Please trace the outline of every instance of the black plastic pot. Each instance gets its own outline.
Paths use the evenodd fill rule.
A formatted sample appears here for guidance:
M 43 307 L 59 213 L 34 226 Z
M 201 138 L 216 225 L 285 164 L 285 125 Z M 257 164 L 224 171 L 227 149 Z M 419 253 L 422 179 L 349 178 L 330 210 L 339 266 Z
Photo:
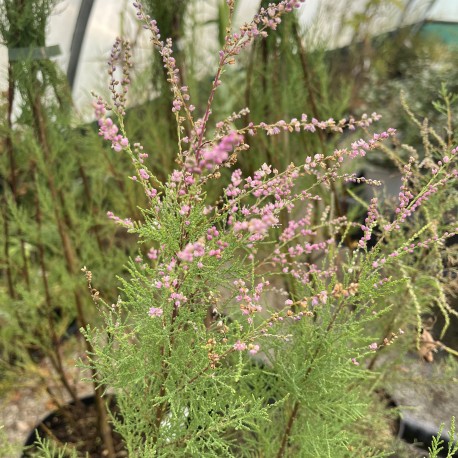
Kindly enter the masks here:
M 400 416 L 395 423 L 394 428 L 397 432 L 397 437 L 402 440 L 408 443 L 413 444 L 420 449 L 426 450 L 431 446 L 432 438 L 436 436 L 439 431 L 429 424 L 419 422 L 410 416 Z M 29 435 L 24 444 L 25 447 L 32 447 L 38 437 L 47 438 L 46 429 L 52 430 L 54 424 L 62 421 L 63 415 L 59 409 L 47 415 L 33 430 Z M 441 436 L 443 451 L 438 455 L 442 457 L 447 456 L 447 451 L 450 438 L 445 432 Z M 379 393 L 386 401 L 387 408 L 398 408 L 396 402 L 385 391 Z M 82 398 L 80 400 L 84 406 L 90 407 L 95 405 L 95 399 L 93 395 Z M 30 456 L 27 451 L 23 453 L 22 458 L 29 458 Z M 270 397 L 267 403 L 271 404 L 276 401 Z M 114 396 L 110 400 L 113 406 L 115 402 Z M 75 402 L 71 402 L 68 406 L 75 406 Z M 458 457 L 458 453 L 453 456 Z M 43 424 L 46 426 L 44 429 Z
M 405 417 L 400 419 L 400 426 L 398 436 L 399 438 L 420 448 L 426 450 L 431 446 L 433 437 L 437 436 L 439 430 L 435 430 L 431 425 L 419 422 L 411 417 Z M 445 432 L 441 436 L 441 440 L 443 441 L 442 450 L 439 454 L 440 457 L 446 457 L 449 444 L 450 438 Z M 456 453 L 452 456 L 458 457 L 458 453 Z
M 46 431 L 51 431 L 61 442 L 66 443 L 65 439 L 61 440 L 58 433 L 56 433 L 56 426 L 61 431 L 64 429 L 71 430 L 71 424 L 68 420 L 69 416 L 74 415 L 75 424 L 84 418 L 85 411 L 92 411 L 92 415 L 87 417 L 92 419 L 84 424 L 85 428 L 90 428 L 94 439 L 90 441 L 92 447 L 97 448 L 97 441 L 100 446 L 100 440 L 96 433 L 96 419 L 93 414 L 95 410 L 95 397 L 91 395 L 80 399 L 80 407 L 77 407 L 74 401 L 69 403 L 62 408 L 51 412 L 40 421 L 28 436 L 24 444 L 24 448 L 30 447 L 22 453 L 22 458 L 29 458 L 31 455 L 31 449 L 38 438 L 50 438 Z M 113 437 L 115 442 L 115 447 L 118 457 L 128 457 L 124 449 L 121 438 L 117 433 L 113 433 Z M 104 456 L 103 452 L 94 452 L 88 451 L 90 458 Z M 110 396 L 108 400 L 111 409 L 115 408 L 116 404 L 114 396 Z M 78 439 L 89 440 L 83 433 Z M 78 432 L 78 428 L 74 428 L 73 433 Z M 83 410 L 81 412 L 81 405 Z

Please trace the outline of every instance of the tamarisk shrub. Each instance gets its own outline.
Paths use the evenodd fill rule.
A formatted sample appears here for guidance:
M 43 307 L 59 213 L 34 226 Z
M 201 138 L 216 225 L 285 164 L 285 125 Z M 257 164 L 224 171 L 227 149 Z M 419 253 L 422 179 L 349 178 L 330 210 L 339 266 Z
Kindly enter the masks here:
M 370 135 L 366 129 L 380 118 L 376 113 L 348 119 L 319 121 L 303 115 L 289 121 L 242 125 L 247 107 L 210 127 L 212 103 L 226 66 L 234 64 L 239 53 L 255 39 L 264 37 L 276 29 L 284 14 L 290 14 L 302 2 L 294 0 L 284 0 L 263 9 L 236 33 L 229 26 L 206 107 L 197 118 L 187 87 L 181 86 L 171 40 L 162 38 L 157 23 L 147 15 L 139 2 L 133 4 L 163 62 L 173 97 L 172 111 L 178 124 L 177 167 L 163 183 L 147 168 L 154 155 L 129 138 L 123 123 L 132 65 L 127 42 L 117 38 L 109 64 L 111 103 L 97 97 L 95 107 L 101 134 L 118 151 L 130 155 L 133 168 L 130 178 L 143 188 L 150 204 L 142 210 L 143 221 L 134 221 L 109 213 L 108 217 L 138 236 L 138 256 L 128 261 L 130 280 L 121 280 L 121 295 L 114 304 L 105 303 L 93 287 L 91 273 L 84 268 L 92 295 L 105 319 L 103 329 L 88 326 L 83 332 L 94 348 L 89 364 L 96 370 L 101 383 L 115 390 L 121 416 L 112 416 L 115 429 L 123 436 L 129 456 L 273 456 L 385 456 L 383 446 L 364 439 L 365 428 L 380 428 L 372 407 L 375 401 L 369 388 L 371 376 L 364 360 L 392 343 L 405 331 L 397 329 L 379 343 L 384 336 L 375 324 L 390 306 L 389 299 L 403 286 L 404 278 L 384 277 L 384 267 L 394 268 L 403 255 L 424 247 L 440 249 L 441 243 L 458 231 L 455 225 L 433 238 L 421 239 L 423 229 L 412 235 L 403 230 L 421 207 L 450 180 L 456 180 L 456 149 L 451 149 L 418 192 L 410 188 L 410 167 L 407 163 L 396 209 L 389 221 L 380 211 L 377 196 L 370 201 L 361 239 L 352 250 L 343 247 L 346 232 L 356 224 L 321 204 L 320 194 L 338 180 L 350 181 L 358 179 L 341 168 L 349 162 L 366 155 L 396 135 L 394 128 Z M 359 130 L 364 134 L 362 139 L 327 154 L 307 154 L 302 165 L 291 164 L 282 172 L 265 163 L 249 177 L 236 168 L 238 154 L 251 154 L 244 139 L 251 135 L 299 135 L 303 132 Z M 207 193 L 215 180 L 221 180 L 223 169 L 230 169 L 230 179 L 219 199 L 209 203 Z M 383 241 L 397 233 L 397 249 Z M 287 227 L 280 226 L 281 212 L 290 214 Z M 376 229 L 379 240 L 372 249 L 367 247 Z M 235 1 L 228 0 L 230 26 Z M 375 188 L 381 183 L 358 177 Z

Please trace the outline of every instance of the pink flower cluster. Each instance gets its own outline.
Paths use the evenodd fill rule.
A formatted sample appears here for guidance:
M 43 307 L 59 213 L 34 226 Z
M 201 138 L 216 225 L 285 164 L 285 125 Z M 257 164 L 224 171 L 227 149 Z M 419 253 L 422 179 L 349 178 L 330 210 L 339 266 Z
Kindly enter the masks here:
M 282 266 L 282 272 L 291 274 L 297 280 L 304 284 L 308 284 L 313 276 L 321 278 L 330 278 L 333 274 L 336 268 L 321 269 L 316 265 L 301 260 L 301 256 L 320 252 L 327 253 L 329 245 L 335 243 L 334 237 L 324 241 L 311 242 L 303 241 L 293 246 L 289 246 L 287 250 L 281 249 L 278 243 L 275 247 L 271 259 L 272 264 Z M 304 234 L 309 235 L 308 230 L 303 228 Z
M 223 251 L 230 245 L 226 242 L 221 240 L 219 240 L 215 243 L 217 243 L 217 248 L 212 249 L 208 251 L 209 256 L 213 256 L 219 259 L 223 256 L 222 255 Z
M 306 208 L 306 216 L 297 220 L 290 220 L 287 227 L 283 231 L 279 238 L 281 242 L 286 242 L 290 241 L 294 238 L 299 234 L 303 236 L 312 236 L 316 235 L 316 232 L 310 229 L 305 229 L 305 227 L 312 225 L 311 221 L 313 209 L 313 204 L 309 203 Z
M 269 281 L 263 281 L 257 284 L 252 295 L 249 294 L 249 290 L 246 286 L 246 282 L 241 279 L 234 281 L 234 286 L 236 286 L 239 294 L 236 297 L 236 301 L 240 303 L 240 309 L 243 315 L 249 315 L 248 321 L 250 324 L 253 322 L 251 317 L 254 313 L 262 311 L 262 307 L 259 303 L 263 290 L 265 287 L 270 285 Z
M 403 213 L 403 211 L 407 208 L 409 203 L 414 197 L 408 186 L 409 181 L 411 178 L 413 173 L 411 169 L 415 160 L 412 156 L 409 160 L 409 163 L 404 166 L 401 181 L 402 179 L 402 183 L 398 197 L 399 199 L 399 204 L 395 211 L 396 214 Z
M 226 188 L 225 193 L 229 198 L 227 204 L 231 209 L 228 225 L 234 224 L 234 232 L 248 231 L 251 234 L 248 239 L 251 242 L 259 241 L 265 238 L 270 228 L 279 224 L 278 214 L 284 208 L 291 210 L 294 206 L 290 197 L 295 180 L 299 175 L 299 171 L 291 164 L 284 173 L 278 174 L 277 170 L 272 171 L 271 167 L 264 164 L 261 168 L 255 172 L 253 176 L 246 179 L 242 189 L 242 182 L 240 170 L 235 171 L 232 176 L 232 183 Z M 243 207 L 240 212 L 243 217 L 242 221 L 235 221 L 235 215 L 239 209 L 237 202 L 244 195 L 248 194 L 259 198 L 259 202 L 248 208 Z M 268 196 L 272 196 L 275 201 L 266 203 L 261 206 L 260 203 Z M 249 219 L 250 214 L 254 217 Z
M 342 133 L 344 129 L 354 130 L 358 127 L 365 128 L 369 127 L 373 122 L 378 120 L 382 117 L 376 113 L 372 113 L 370 116 L 366 114 L 362 116 L 360 120 L 355 120 L 352 116 L 348 119 L 344 118 L 337 122 L 332 117 L 325 121 L 320 121 L 313 117 L 309 122 L 307 114 L 302 114 L 300 120 L 293 118 L 288 122 L 280 120 L 272 124 L 268 124 L 263 122 L 257 125 L 251 122 L 244 128 L 239 130 L 239 133 L 246 132 L 251 135 L 255 135 L 258 129 L 262 129 L 269 135 L 276 135 L 282 132 L 300 132 L 301 130 L 313 133 L 319 130 L 329 130 L 332 132 L 337 132 Z M 391 129 L 385 133 L 376 135 L 372 140 L 378 141 L 384 138 L 386 134 L 391 135 Z
M 169 81 L 173 84 L 177 86 L 180 84 L 179 74 L 179 70 L 176 65 L 176 61 L 172 54 L 172 48 L 173 46 L 171 38 L 166 38 L 165 47 L 161 41 L 160 43 L 161 47 L 160 52 L 164 65 L 168 72 L 169 77 Z M 183 103 L 181 100 L 175 99 L 174 104 L 175 111 L 179 111 Z M 156 30 L 157 28 L 156 21 L 152 20 L 151 23 Z M 158 39 L 160 36 L 158 34 Z
M 153 248 L 151 248 L 148 252 L 147 257 L 152 260 L 156 260 L 158 257 L 158 250 Z
M 409 182 L 413 174 L 412 169 L 415 159 L 411 157 L 408 164 L 403 167 L 402 183 L 398 197 L 399 202 L 395 212 L 397 216 L 396 220 L 392 223 L 385 225 L 384 229 L 388 232 L 394 229 L 400 229 L 400 223 L 404 222 L 409 217 L 426 201 L 437 192 L 439 191 L 440 187 L 444 186 L 452 180 L 455 181 L 458 177 L 458 170 L 454 169 L 446 173 L 439 179 L 435 182 L 429 182 L 425 189 L 420 192 L 417 196 L 414 196 L 409 188 Z M 457 154 L 458 148 L 454 148 L 451 152 L 452 159 L 448 156 L 444 156 L 443 161 L 438 161 L 441 163 L 441 167 L 445 168 Z M 434 175 L 437 175 L 438 171 L 433 171 Z
M 147 180 L 149 179 L 149 175 L 148 173 L 145 169 L 141 168 L 140 170 L 139 168 L 139 175 L 142 180 Z
M 205 254 L 205 247 L 203 243 L 198 241 L 193 243 L 188 243 L 183 250 L 178 253 L 177 256 L 180 260 L 187 262 L 193 262 L 194 259 L 203 257 Z
M 171 85 L 171 87 L 174 97 L 172 104 L 172 112 L 179 113 L 186 105 L 190 98 L 188 92 L 187 86 L 180 86 L 180 71 L 177 65 L 176 60 L 173 56 L 173 44 L 171 39 L 167 38 L 164 43 L 161 39 L 160 31 L 157 25 L 157 22 L 144 12 L 142 4 L 139 2 L 134 2 L 133 4 L 137 11 L 136 13 L 137 19 L 146 23 L 143 27 L 151 32 L 153 45 L 157 48 L 161 57 L 168 76 L 168 81 Z M 190 105 L 187 108 L 191 113 L 195 107 Z
M 206 149 L 201 152 L 197 151 L 195 156 L 188 155 L 186 159 L 186 168 L 188 173 L 200 174 L 205 170 L 212 170 L 216 167 L 221 165 L 228 160 L 231 151 L 243 142 L 243 137 L 236 132 L 232 131 L 221 139 L 220 142 L 210 149 Z
M 247 345 L 239 340 L 237 340 L 237 341 L 233 346 L 234 350 L 239 351 L 243 351 L 247 349 Z
M 368 153 L 366 152 L 376 148 L 378 143 L 382 140 L 386 139 L 395 135 L 397 130 L 390 128 L 385 132 L 378 134 L 374 134 L 372 139 L 368 141 L 361 139 L 351 144 L 352 152 L 348 155 L 352 158 L 359 157 L 357 156 L 363 157 Z
M 324 290 L 319 293 L 319 294 L 314 296 L 311 298 L 311 302 L 312 306 L 316 306 L 320 304 L 326 304 L 326 303 L 328 299 L 328 295 L 327 291 Z
M 99 135 L 103 136 L 104 140 L 111 141 L 112 147 L 114 150 L 118 152 L 125 148 L 130 144 L 127 138 L 118 133 L 119 131 L 118 127 L 113 123 L 112 119 L 106 117 L 106 108 L 104 103 L 103 103 L 100 98 L 95 102 L 94 101 L 95 114 L 98 120 L 99 130 Z
M 377 289 L 390 281 L 391 281 L 391 277 L 386 277 L 375 283 L 374 283 L 373 287 Z
M 334 241 L 330 239 L 326 241 L 312 243 L 306 242 L 302 244 L 297 244 L 288 248 L 288 253 L 291 258 L 294 258 L 300 256 L 305 253 L 305 254 L 309 254 L 315 251 L 322 251 L 326 252 L 327 246 Z
M 161 317 L 163 314 L 163 309 L 161 308 L 151 307 L 148 312 L 149 316 L 154 317 Z
M 143 146 L 139 143 L 134 143 L 134 151 L 136 154 L 138 158 L 138 162 L 141 164 L 145 163 L 144 162 L 144 159 L 148 158 L 149 155 L 148 154 L 143 152 Z
M 360 226 L 364 234 L 363 237 L 359 240 L 358 245 L 361 248 L 366 248 L 367 242 L 371 239 L 372 231 L 376 224 L 379 217 L 378 208 L 378 199 L 375 197 L 371 199 L 369 207 L 367 216 L 365 219 L 365 224 Z
M 112 220 L 116 223 L 122 226 L 127 228 L 131 228 L 133 227 L 133 223 L 130 218 L 122 219 L 115 215 L 114 214 L 113 212 L 109 211 L 107 213 L 108 218 Z
M 178 282 L 177 278 L 173 278 L 166 272 L 172 272 L 176 265 L 176 260 L 173 258 L 171 262 L 167 265 L 161 264 L 158 268 L 160 269 L 158 273 L 161 280 L 155 280 L 152 285 L 158 289 L 170 289 L 171 287 L 175 288 L 178 286 Z
M 219 235 L 219 231 L 215 228 L 217 227 L 213 226 L 207 230 L 207 235 L 206 237 L 208 241 L 210 241 L 214 238 L 218 237 Z
M 233 46 L 233 53 L 238 54 L 243 46 L 244 47 L 254 38 L 258 36 L 266 37 L 267 33 L 265 29 L 270 29 L 275 30 L 280 23 L 282 14 L 290 12 L 295 8 L 299 8 L 300 6 L 305 0 L 284 0 L 276 4 L 271 4 L 266 8 L 261 8 L 258 14 L 254 18 L 252 22 L 248 24 L 244 24 L 240 29 L 240 33 L 234 33 L 228 43 Z
M 235 233 L 246 230 L 251 234 L 248 239 L 250 242 L 259 241 L 263 239 L 267 234 L 269 229 L 274 225 L 278 224 L 278 217 L 274 216 L 272 212 L 266 212 L 261 219 L 257 218 L 253 218 L 247 221 L 238 221 L 234 223 L 234 231 Z
M 187 297 L 185 296 L 181 293 L 176 292 L 172 292 L 170 295 L 169 300 L 171 302 L 173 302 L 176 307 L 180 307 L 183 303 L 187 302 Z
M 227 197 L 232 198 L 229 200 L 232 200 L 239 195 L 242 191 L 239 187 L 242 182 L 242 172 L 239 168 L 232 173 L 231 178 L 231 182 L 225 190 L 224 192 Z
M 252 355 L 254 355 L 258 353 L 260 349 L 260 346 L 256 344 L 251 344 L 247 345 L 246 343 L 240 341 L 240 340 L 236 340 L 238 341 L 233 345 L 233 349 L 237 351 L 244 351 L 248 349 L 248 352 Z
M 430 245 L 444 242 L 445 240 L 458 234 L 458 226 L 451 232 L 445 232 L 441 237 L 437 236 L 432 237 L 416 243 L 416 244 L 412 243 L 408 243 L 399 249 L 393 252 L 388 255 L 389 258 L 394 258 L 400 256 L 407 253 L 412 254 L 415 248 L 428 248 Z
M 219 239 L 220 233 L 215 226 L 213 226 L 207 230 L 205 237 L 211 247 L 211 248 L 206 251 L 205 242 L 203 237 L 197 241 L 188 243 L 183 250 L 180 251 L 177 256 L 182 261 L 189 263 L 193 262 L 196 258 L 201 258 L 206 254 L 211 257 L 215 257 L 219 260 L 222 256 L 223 252 L 229 245 L 226 241 Z M 199 261 L 198 266 L 199 268 L 203 267 L 203 263 Z M 182 268 L 188 269 L 187 265 Z

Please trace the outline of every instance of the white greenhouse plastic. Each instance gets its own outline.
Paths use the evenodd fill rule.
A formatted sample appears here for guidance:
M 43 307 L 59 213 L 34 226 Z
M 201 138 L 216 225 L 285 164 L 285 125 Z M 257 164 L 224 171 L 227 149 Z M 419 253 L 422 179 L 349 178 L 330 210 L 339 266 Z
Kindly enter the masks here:
M 122 28 L 125 37 L 134 37 L 139 30 L 131 0 L 61 0 L 57 5 L 49 23 L 46 46 L 59 45 L 60 55 L 53 57 L 67 74 L 71 56 L 73 36 L 83 38 L 77 62 L 73 91 L 75 105 L 86 117 L 90 116 L 91 98 L 90 90 L 94 90 L 100 93 L 106 93 L 106 63 L 112 43 Z M 347 17 L 355 12 L 363 12 L 369 0 L 307 0 L 301 11 L 301 21 L 310 45 L 320 43 L 330 48 L 345 46 L 352 40 L 352 30 L 339 25 L 343 14 Z M 458 22 L 458 0 L 403 0 L 404 8 L 400 9 L 389 0 L 385 0 L 386 4 L 381 9 L 379 16 L 372 23 L 371 33 L 375 35 L 395 30 L 399 27 L 428 21 L 441 22 Z M 202 58 L 205 63 L 216 51 L 213 46 L 211 38 L 215 33 L 214 27 L 203 24 L 198 32 L 199 48 L 203 53 Z M 202 24 L 216 16 L 215 6 L 217 0 L 193 0 L 193 6 L 198 13 Z M 259 0 L 240 0 L 241 6 L 238 11 L 237 23 L 242 23 L 249 19 L 259 6 Z M 137 36 L 138 48 L 142 51 L 135 56 L 137 66 L 146 65 L 149 54 L 148 33 L 141 33 Z M 6 85 L 8 51 L 4 46 L 0 46 L 0 89 L 4 92 Z M 88 20 L 79 33 L 74 34 L 82 4 L 93 3 Z

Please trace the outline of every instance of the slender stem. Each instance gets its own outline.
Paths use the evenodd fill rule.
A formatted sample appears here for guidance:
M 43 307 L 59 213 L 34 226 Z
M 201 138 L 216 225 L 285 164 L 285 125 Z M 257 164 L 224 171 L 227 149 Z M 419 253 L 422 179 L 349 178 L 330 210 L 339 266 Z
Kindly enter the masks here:
M 215 76 L 207 103 L 206 110 L 203 119 L 199 136 L 198 144 L 196 150 L 196 158 L 198 161 L 200 154 L 200 149 L 201 149 L 207 123 L 209 118 L 214 97 L 217 88 L 219 84 L 219 81 L 224 63 L 224 57 L 225 56 L 221 57 L 217 72 Z
M 42 228 L 42 216 L 38 190 L 36 188 L 35 197 L 35 217 L 38 228 L 38 237 L 39 235 L 38 248 L 39 262 L 41 270 L 41 275 L 45 297 L 46 313 L 45 311 L 52 344 L 52 351 L 49 355 L 51 363 L 56 371 L 62 384 L 68 392 L 75 403 L 78 403 L 78 397 L 76 392 L 70 384 L 66 376 L 60 352 L 60 341 L 56 329 L 54 317 L 53 318 L 54 310 L 48 281 L 47 270 L 45 259 L 45 251 L 41 240 Z M 34 174 L 36 184 L 37 182 L 37 177 L 35 172 Z
M 285 430 L 280 447 L 280 448 L 277 454 L 277 458 L 280 458 L 284 456 L 284 452 L 286 447 L 287 441 L 290 435 L 293 424 L 297 416 L 299 409 L 300 403 L 297 401 L 295 401 L 294 405 Z
M 448 93 L 446 97 L 445 96 L 445 101 L 447 109 L 447 129 L 448 143 L 447 145 L 449 149 L 452 148 L 453 142 L 453 138 L 454 134 L 453 125 L 452 113 L 449 96 Z
M 309 96 L 309 99 L 313 116 L 318 119 L 320 118 L 318 107 L 315 97 L 313 88 L 311 83 L 310 74 L 306 53 L 299 31 L 297 23 L 297 19 L 293 16 L 293 30 L 296 41 L 298 47 L 300 60 L 303 72 L 305 87 L 306 85 Z M 338 193 L 334 183 L 331 179 L 330 181 L 330 185 L 335 204 L 337 214 L 340 218 L 345 215 L 338 197 Z M 326 155 L 324 132 L 320 129 L 318 132 L 318 136 L 322 153 L 324 155 Z M 347 236 L 344 241 L 347 247 L 351 248 L 351 239 Z
M 269 90 L 268 86 L 269 62 L 272 58 L 272 54 L 274 54 L 275 63 L 274 67 L 277 71 L 281 66 L 278 61 L 278 46 L 274 44 L 273 51 L 269 52 L 269 41 L 263 40 L 261 44 L 263 70 L 261 74 L 264 97 L 264 114 L 263 119 L 270 119 L 272 105 L 268 103 L 270 98 L 266 96 Z M 267 143 L 266 150 L 268 161 L 267 163 L 279 170 L 285 168 L 281 166 L 278 155 L 273 154 L 273 151 L 289 151 L 287 144 L 282 148 L 275 147 L 271 148 Z M 282 272 L 282 276 L 286 292 L 291 296 L 296 297 L 296 290 L 294 282 L 291 281 L 291 276 Z M 282 228 L 288 228 L 290 220 L 289 213 L 284 209 L 279 214 Z M 288 265 L 292 265 L 292 258 L 285 244 L 280 248 L 287 258 Z M 280 88 L 278 71 L 273 74 L 273 88 Z M 277 99 L 274 102 L 274 107 L 281 107 L 281 97 L 277 90 L 273 92 Z M 274 143 L 276 138 L 272 137 L 270 142 Z M 287 157 L 286 159 L 286 164 L 290 163 Z M 287 137 L 284 137 L 286 142 Z M 277 229 L 278 233 L 281 230 Z
M 164 401 L 157 406 L 155 419 L 154 426 L 154 431 L 156 431 L 155 442 L 157 441 L 159 434 L 159 429 L 164 415 L 167 411 L 168 406 L 168 402 Z M 161 349 L 162 361 L 162 381 L 159 393 L 159 397 L 161 398 L 165 396 L 165 383 L 167 380 L 170 373 L 168 369 L 165 364 L 165 355 L 164 357 L 165 349 L 163 348 Z M 178 307 L 174 306 L 171 319 L 170 334 L 170 343 L 168 353 L 168 358 L 170 358 L 174 341 L 173 329 L 175 321 L 178 316 Z M 178 284 L 177 287 L 177 291 L 179 287 Z
M 15 204 L 18 204 L 19 198 L 17 190 L 17 176 L 16 163 L 14 155 L 14 147 L 12 139 L 12 116 L 14 101 L 15 83 L 11 63 L 8 63 L 8 80 L 7 103 L 7 133 L 5 137 L 5 147 L 8 157 L 10 171 L 9 178 L 9 183 Z M 11 260 L 9 254 L 9 225 L 7 207 L 6 192 L 2 200 L 4 224 L 4 252 L 6 268 L 5 268 L 9 295 L 13 300 L 16 296 L 16 293 L 13 282 L 11 266 Z M 27 256 L 25 248 L 25 241 L 21 236 L 20 241 L 21 256 L 23 261 L 22 274 L 28 290 L 30 290 L 30 282 L 29 277 Z
M 286 445 L 291 433 L 292 428 L 298 414 L 300 406 L 300 403 L 297 399 L 294 403 L 287 425 L 283 434 L 281 444 L 277 454 L 277 458 L 280 458 L 284 456 Z M 325 334 L 327 335 L 334 325 L 337 318 L 339 314 L 342 310 L 346 302 L 342 300 L 334 312 L 332 317 L 326 328 Z M 312 371 L 314 361 L 315 361 L 321 350 L 323 345 L 323 339 L 316 349 L 311 358 L 309 366 L 304 376 L 304 381 L 306 380 Z
M 436 345 L 437 347 L 441 348 L 451 354 L 457 357 L 458 357 L 458 351 L 443 344 L 438 342 Z
M 52 199 L 55 203 L 54 208 L 54 214 L 59 235 L 61 240 L 66 267 L 68 273 L 73 276 L 76 274 L 76 262 L 75 253 L 67 229 L 71 229 L 66 226 L 65 221 L 61 218 L 60 209 L 58 203 L 65 204 L 60 197 L 55 183 L 53 174 L 48 170 L 46 176 Z M 95 400 L 98 420 L 99 433 L 103 441 L 108 458 L 115 458 L 115 453 L 112 434 L 108 421 L 108 417 L 102 396 L 105 388 L 98 383 L 97 374 L 94 369 L 92 370 Z M 51 151 L 47 136 L 45 119 L 40 97 L 40 92 L 38 88 L 38 82 L 35 77 L 35 93 L 30 93 L 29 95 L 31 102 L 36 131 L 46 164 L 48 165 L 52 164 L 52 158 Z M 87 327 L 87 323 L 85 317 L 81 292 L 76 286 L 73 291 L 77 313 L 78 323 L 80 327 Z M 92 345 L 85 339 L 86 349 L 88 353 L 93 353 Z
M 28 265 L 27 254 L 25 245 L 25 241 L 21 236 L 20 245 L 21 250 L 21 254 L 23 261 L 23 267 L 22 269 L 23 277 L 25 281 L 27 289 L 28 290 L 30 291 L 30 282 Z
M 12 73 L 11 64 L 8 65 L 8 95 L 7 118 L 8 133 L 5 137 L 5 148 L 8 155 L 10 167 L 10 185 L 14 196 L 16 193 L 16 169 L 11 133 L 12 121 L 11 121 L 13 101 L 14 99 L 14 82 Z M 5 267 L 8 289 L 8 293 L 11 299 L 16 299 L 16 293 L 12 279 L 11 262 L 9 251 L 9 225 L 7 207 L 6 191 L 5 189 L 2 200 L 2 204 L 4 225 L 4 249 Z
M 382 341 L 389 338 L 392 334 L 392 332 L 393 326 L 397 317 L 394 313 L 391 319 L 386 328 L 385 334 L 384 332 L 385 337 Z M 380 352 L 375 352 L 369 363 L 367 367 L 368 370 L 373 370 L 377 361 L 378 357 L 380 356 Z
M 200 151 L 202 145 L 207 123 L 211 112 L 211 108 L 216 90 L 219 85 L 221 73 L 223 68 L 226 63 L 226 59 L 230 54 L 227 48 L 226 39 L 222 50 L 220 51 L 220 55 L 219 64 L 208 99 L 206 109 L 201 127 L 201 130 L 196 151 L 196 159 L 199 159 Z M 234 6 L 233 2 L 229 4 L 229 10 L 227 30 L 225 39 L 229 34 L 232 27 L 232 22 L 234 11 Z
M 136 205 L 132 201 L 131 195 L 127 191 L 125 186 L 123 177 L 116 169 L 113 165 L 104 147 L 102 153 L 106 161 L 111 172 L 117 183 L 117 185 L 121 191 L 123 196 L 125 196 L 128 204 L 130 214 L 133 218 L 137 212 Z
M 14 103 L 16 82 L 11 61 L 8 61 L 8 79 L 7 102 L 7 134 L 5 137 L 5 147 L 8 157 L 10 169 L 10 173 L 9 182 L 15 203 L 17 206 L 19 199 L 17 181 L 17 170 L 12 137 L 12 131 L 13 127 L 12 116 Z M 18 0 L 18 1 L 5 7 L 6 18 L 10 25 L 10 29 L 5 44 L 10 47 L 19 47 L 23 46 L 24 35 L 22 27 L 18 27 L 15 17 L 23 17 L 22 13 L 26 5 L 25 0 Z M 27 255 L 25 247 L 25 241 L 21 235 L 20 240 L 20 247 L 23 264 L 22 269 L 22 276 L 25 281 L 27 289 L 30 290 L 30 282 Z M 6 257 L 7 265 L 7 278 L 10 292 L 10 285 L 11 273 L 9 256 Z M 5 249 L 8 250 L 8 237 L 5 238 Z M 5 228 L 5 235 L 8 235 L 8 228 Z M 16 12 L 13 15 L 11 8 Z M 9 224 L 8 223 L 5 217 L 5 224 Z M 5 209 L 5 215 L 7 214 Z
M 8 156 L 10 168 L 10 183 L 13 194 L 15 197 L 17 194 L 16 169 L 16 165 L 14 155 L 14 151 L 12 139 L 11 135 L 12 129 L 12 114 L 14 101 L 14 97 L 15 85 L 13 73 L 11 66 L 11 62 L 8 65 L 8 86 L 7 117 L 7 124 L 8 132 L 5 138 L 6 149 Z
M 11 267 L 11 261 L 9 253 L 9 225 L 7 209 L 7 204 L 5 196 L 3 196 L 2 203 L 3 228 L 4 234 L 4 244 L 3 249 L 4 253 L 5 265 L 6 278 L 8 287 L 8 294 L 10 298 L 14 300 L 16 297 L 16 293 L 13 282 Z
M 251 96 L 251 90 L 253 74 L 254 66 L 255 51 L 256 47 L 253 45 L 250 52 L 250 55 L 246 72 L 246 80 L 245 97 L 245 101 L 244 106 L 249 107 L 250 106 Z M 251 119 L 251 112 L 247 112 L 246 119 L 249 126 Z M 248 135 L 247 138 L 244 142 L 250 146 L 250 138 Z
M 96 212 L 92 204 L 93 200 L 91 190 L 89 184 L 88 178 L 84 169 L 81 163 L 79 163 L 78 166 L 81 178 L 82 178 L 83 186 L 87 202 L 91 205 L 91 211 L 95 220 Z M 103 252 L 103 246 L 101 237 L 99 232 L 98 225 L 94 225 L 94 231 L 98 247 L 100 252 Z

